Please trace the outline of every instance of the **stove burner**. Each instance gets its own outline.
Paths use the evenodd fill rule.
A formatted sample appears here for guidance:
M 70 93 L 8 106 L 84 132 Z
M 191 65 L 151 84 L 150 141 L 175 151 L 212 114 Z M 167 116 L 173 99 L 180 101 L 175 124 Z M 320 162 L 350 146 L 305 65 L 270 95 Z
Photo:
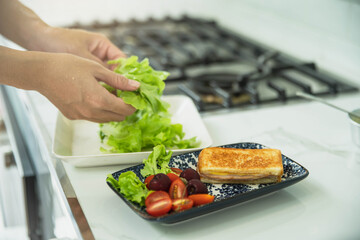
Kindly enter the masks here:
M 141 59 L 147 57 L 154 68 L 160 70 L 165 70 L 170 72 L 164 94 L 174 94 L 183 93 L 192 98 L 200 111 L 206 111 L 224 108 L 229 108 L 278 102 L 284 102 L 298 97 L 294 94 L 298 91 L 302 91 L 316 95 L 332 95 L 342 93 L 358 91 L 358 89 L 342 79 L 330 75 L 317 69 L 315 63 L 304 63 L 260 44 L 220 26 L 214 21 L 192 18 L 184 15 L 181 19 L 176 19 L 168 17 L 158 20 L 151 18 L 145 21 L 138 21 L 134 19 L 128 22 L 120 22 L 115 20 L 107 24 L 96 22 L 91 25 L 74 24 L 73 28 L 82 28 L 92 31 L 101 32 L 106 35 L 119 47 L 129 55 L 136 55 Z M 168 90 L 172 85 L 176 86 L 173 91 Z
M 205 92 L 207 93 L 212 92 L 213 87 L 219 87 L 223 89 L 225 89 L 232 92 L 232 93 L 236 93 L 242 88 L 245 86 L 247 82 L 245 78 L 241 78 L 241 76 L 237 74 L 225 73 L 218 73 L 214 74 L 202 74 L 191 78 L 190 80 L 195 88 L 200 92 Z

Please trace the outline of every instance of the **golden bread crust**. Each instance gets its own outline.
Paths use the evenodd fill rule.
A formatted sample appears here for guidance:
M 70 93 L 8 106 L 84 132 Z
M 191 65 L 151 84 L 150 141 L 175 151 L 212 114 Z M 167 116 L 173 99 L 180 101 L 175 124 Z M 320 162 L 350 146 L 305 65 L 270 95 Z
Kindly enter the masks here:
M 282 157 L 280 149 L 240 149 L 232 148 L 210 147 L 202 150 L 198 159 L 198 171 L 204 182 L 237 183 L 249 182 L 264 183 L 281 181 L 281 177 L 283 173 Z

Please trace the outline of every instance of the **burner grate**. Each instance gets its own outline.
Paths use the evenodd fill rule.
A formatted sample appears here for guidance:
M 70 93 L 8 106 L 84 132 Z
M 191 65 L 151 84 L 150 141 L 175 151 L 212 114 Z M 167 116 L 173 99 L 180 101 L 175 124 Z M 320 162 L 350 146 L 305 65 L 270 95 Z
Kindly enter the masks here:
M 339 77 L 334 77 L 322 71 L 319 71 L 314 63 L 305 63 L 292 58 L 280 52 L 250 40 L 219 25 L 214 21 L 187 17 L 183 16 L 180 20 L 169 17 L 157 20 L 150 18 L 145 21 L 132 20 L 128 22 L 120 22 L 116 21 L 106 24 L 96 23 L 89 25 L 76 24 L 70 27 L 85 29 L 104 33 L 119 47 L 129 55 L 137 55 L 140 59 L 149 58 L 151 64 L 155 69 L 169 71 L 171 75 L 168 79 L 165 94 L 185 94 L 192 98 L 200 111 L 206 111 L 224 108 L 229 108 L 278 102 L 281 103 L 298 97 L 294 93 L 301 91 L 316 95 L 332 95 L 358 91 L 358 89 Z

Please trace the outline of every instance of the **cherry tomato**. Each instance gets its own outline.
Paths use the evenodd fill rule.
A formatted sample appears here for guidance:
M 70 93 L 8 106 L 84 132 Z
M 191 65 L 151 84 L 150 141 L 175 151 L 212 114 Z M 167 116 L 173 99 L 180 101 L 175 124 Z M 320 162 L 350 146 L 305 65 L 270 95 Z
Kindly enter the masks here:
M 187 191 L 186 186 L 183 181 L 179 178 L 175 180 L 171 183 L 169 190 L 169 194 L 171 199 L 186 198 L 187 196 Z
M 193 200 L 188 198 L 183 198 L 181 199 L 176 199 L 172 200 L 172 210 L 174 210 L 176 212 L 186 210 L 192 208 L 193 204 Z
M 163 198 L 163 199 L 156 201 L 150 204 L 146 209 L 147 213 L 151 215 L 156 217 L 164 215 L 170 211 L 172 207 L 172 200 L 169 198 Z
M 147 197 L 145 201 L 145 206 L 147 207 L 154 202 L 155 202 L 162 199 L 167 198 L 171 199 L 170 198 L 170 197 L 168 193 L 164 191 L 156 191 L 151 193 L 147 196 Z
M 154 178 L 155 175 L 151 175 L 147 177 L 146 178 L 144 181 L 144 183 L 149 190 L 149 185 L 150 181 Z
M 194 195 L 189 195 L 188 198 L 193 200 L 194 202 L 194 206 L 197 206 L 210 203 L 214 201 L 214 196 L 207 194 L 192 194 Z
M 173 171 L 173 173 L 179 176 L 181 174 L 182 170 L 181 169 L 172 167 L 173 168 L 169 168 Z
M 170 178 L 171 182 L 172 182 L 180 177 L 176 174 L 174 173 L 169 173 L 166 175 Z

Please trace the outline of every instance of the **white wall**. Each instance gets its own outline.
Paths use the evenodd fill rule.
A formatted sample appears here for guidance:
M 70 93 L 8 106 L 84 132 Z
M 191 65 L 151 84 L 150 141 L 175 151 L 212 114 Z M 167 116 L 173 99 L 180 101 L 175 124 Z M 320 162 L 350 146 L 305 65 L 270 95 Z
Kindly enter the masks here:
M 44 20 L 53 25 L 67 25 L 76 21 L 87 23 L 97 20 L 104 21 L 110 21 L 115 18 L 121 20 L 127 20 L 131 18 L 145 19 L 150 16 L 159 17 L 166 15 L 178 16 L 184 13 L 206 17 L 214 18 L 222 24 L 226 26 L 265 44 L 288 53 L 304 60 L 314 61 L 322 68 L 356 82 L 360 84 L 360 0 L 228 0 L 224 1 L 218 0 L 188 0 L 184 1 L 154 0 L 133 0 L 129 1 L 119 0 L 92 1 L 88 0 L 78 0 L 72 1 L 68 0 L 58 1 L 34 0 L 22 0 L 25 4 L 34 9 Z

